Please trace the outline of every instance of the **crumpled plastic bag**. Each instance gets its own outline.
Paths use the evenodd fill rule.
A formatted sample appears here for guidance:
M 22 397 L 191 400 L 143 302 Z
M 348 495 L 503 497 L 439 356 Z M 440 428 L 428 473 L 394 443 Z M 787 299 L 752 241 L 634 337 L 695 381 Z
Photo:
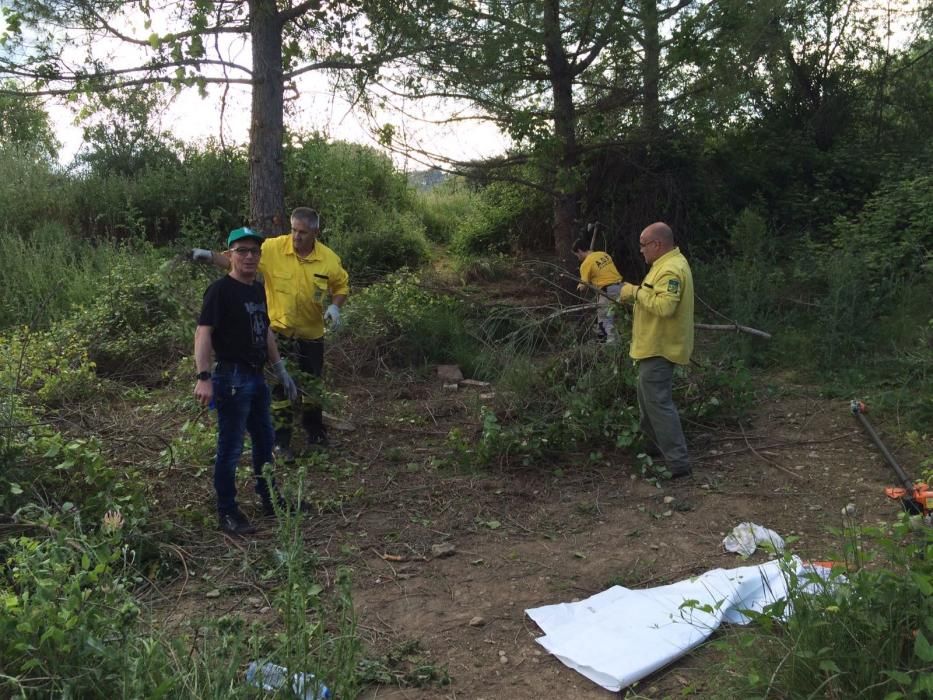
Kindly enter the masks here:
M 755 552 L 759 544 L 768 543 L 772 545 L 775 551 L 779 554 L 783 552 L 785 545 L 783 538 L 772 530 L 751 522 L 742 522 L 733 529 L 731 533 L 724 538 L 722 545 L 725 551 L 739 554 L 743 557 L 747 557 Z

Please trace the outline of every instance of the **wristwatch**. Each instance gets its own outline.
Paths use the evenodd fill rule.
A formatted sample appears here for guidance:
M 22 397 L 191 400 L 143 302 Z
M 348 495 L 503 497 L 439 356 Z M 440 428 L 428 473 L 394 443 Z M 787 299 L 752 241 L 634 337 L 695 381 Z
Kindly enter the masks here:
M 211 371 L 202 371 L 197 373 L 197 380 L 210 380 L 212 376 Z

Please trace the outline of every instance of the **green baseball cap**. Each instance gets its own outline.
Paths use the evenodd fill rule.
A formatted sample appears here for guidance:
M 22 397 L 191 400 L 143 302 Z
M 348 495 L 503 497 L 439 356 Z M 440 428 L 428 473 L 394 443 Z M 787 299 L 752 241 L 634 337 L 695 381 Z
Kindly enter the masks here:
M 228 248 L 232 246 L 235 242 L 245 238 L 253 238 L 260 242 L 262 242 L 264 238 L 262 234 L 253 230 L 248 227 L 241 227 L 230 232 L 227 241 Z

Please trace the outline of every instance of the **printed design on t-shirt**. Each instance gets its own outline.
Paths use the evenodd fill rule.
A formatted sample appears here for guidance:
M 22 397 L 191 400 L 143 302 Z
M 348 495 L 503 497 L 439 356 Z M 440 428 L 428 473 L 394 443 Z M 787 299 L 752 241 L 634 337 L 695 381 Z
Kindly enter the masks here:
M 266 340 L 267 330 L 265 319 L 267 315 L 267 309 L 265 303 L 245 302 L 245 308 L 250 318 L 250 324 L 252 332 L 252 345 L 255 347 L 260 347 L 265 344 Z
M 595 266 L 599 269 L 601 269 L 612 262 L 610 256 L 606 255 L 603 255 L 595 261 Z

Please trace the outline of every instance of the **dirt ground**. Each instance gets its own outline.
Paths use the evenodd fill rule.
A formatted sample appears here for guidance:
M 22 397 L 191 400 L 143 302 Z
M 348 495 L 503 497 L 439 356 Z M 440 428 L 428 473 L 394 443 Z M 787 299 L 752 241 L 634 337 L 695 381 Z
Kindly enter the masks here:
M 614 454 L 609 465 L 597 468 L 581 463 L 543 464 L 534 469 L 501 469 L 485 475 L 456 475 L 431 470 L 428 459 L 444 449 L 445 435 L 471 415 L 463 393 L 452 396 L 437 384 L 424 386 L 417 400 L 367 394 L 352 397 L 357 432 L 343 439 L 348 457 L 370 466 L 365 475 L 369 495 L 365 507 L 314 523 L 316 544 L 334 555 L 348 542 L 358 550 L 354 598 L 368 643 L 378 649 L 417 639 L 427 659 L 448 669 L 452 683 L 448 687 L 372 689 L 364 697 L 395 698 L 460 697 L 480 698 L 607 697 L 612 695 L 564 666 L 534 642 L 541 632 L 524 613 L 526 608 L 584 598 L 615 584 L 636 588 L 673 582 L 712 568 L 743 565 L 736 555 L 722 552 L 721 539 L 738 523 L 751 520 L 798 539 L 792 546 L 802 557 L 831 559 L 841 545 L 827 530 L 841 525 L 840 511 L 849 501 L 857 504 L 863 521 L 894 517 L 898 508 L 881 494 L 893 477 L 842 402 L 822 400 L 801 388 L 786 387 L 783 398 L 758 407 L 751 428 L 742 433 L 718 433 L 696 459 L 695 477 L 657 486 L 634 476 L 633 458 L 623 452 Z M 684 686 L 704 687 L 702 651 L 641 683 L 638 692 L 650 696 L 679 695 Z M 399 415 L 431 416 L 420 426 L 399 431 Z M 431 547 L 451 543 L 455 554 L 433 558 Z M 399 461 L 385 463 L 386 449 L 401 450 Z M 765 561 L 766 555 L 754 555 L 752 562 Z
M 478 435 L 478 408 L 496 388 L 462 384 L 452 390 L 437 376 L 338 377 L 330 379 L 345 397 L 326 466 L 310 473 L 310 498 L 320 509 L 304 524 L 305 543 L 319 554 L 322 582 L 329 584 L 338 565 L 352 568 L 354 603 L 367 656 L 400 659 L 397 669 L 427 678 L 425 685 L 372 685 L 361 696 L 368 699 L 461 698 L 605 698 L 614 696 L 560 663 L 534 641 L 543 633 L 524 613 L 527 608 L 582 599 L 617 584 L 637 588 L 668 584 L 717 567 L 731 568 L 768 559 L 759 551 L 747 563 L 721 549 L 722 538 L 737 524 L 751 520 L 794 540 L 792 550 L 806 559 L 833 559 L 843 544 L 828 530 L 841 526 L 841 508 L 855 502 L 861 522 L 894 519 L 899 509 L 881 491 L 896 480 L 851 413 L 847 401 L 822 399 L 815 389 L 772 377 L 769 398 L 756 406 L 744 430 L 687 424 L 695 464 L 694 477 L 658 485 L 640 478 L 634 455 L 622 450 L 604 450 L 605 460 L 597 465 L 582 455 L 530 466 L 494 466 L 479 473 L 453 464 L 448 436 L 454 428 L 467 437 Z M 184 550 L 190 570 L 152 601 L 169 623 L 230 613 L 276 625 L 276 616 L 260 580 L 244 573 L 244 561 L 273 543 L 274 534 L 268 522 L 250 541 L 236 542 L 219 534 L 208 516 L 198 540 Z M 703 647 L 623 693 L 643 697 L 703 696 L 717 686 L 707 669 L 715 652 Z M 210 472 L 180 464 L 174 498 L 189 504 L 201 501 L 210 513 Z M 915 462 L 888 441 L 908 469 Z M 246 513 L 257 514 L 252 503 L 245 504 Z M 701 448 L 695 438 L 708 434 Z
M 601 698 L 613 696 L 563 665 L 534 642 L 542 633 L 524 613 L 526 608 L 581 599 L 617 584 L 635 588 L 670 583 L 713 568 L 744 565 L 736 555 L 722 552 L 721 539 L 738 523 L 750 520 L 797 539 L 792 549 L 805 558 L 828 559 L 837 554 L 841 543 L 827 531 L 841 524 L 840 510 L 850 501 L 857 504 L 862 522 L 894 518 L 898 506 L 882 497 L 882 489 L 895 481 L 879 454 L 863 434 L 845 402 L 821 399 L 808 389 L 784 384 L 778 396 L 758 406 L 745 432 L 713 431 L 711 443 L 695 453 L 695 477 L 656 485 L 638 477 L 631 454 L 611 451 L 602 467 L 580 459 L 522 467 L 495 467 L 479 474 L 437 464 L 437 458 L 449 453 L 447 434 L 455 428 L 468 435 L 476 431 L 476 404 L 495 387 L 444 388 L 442 380 L 401 378 L 342 387 L 348 398 L 341 417 L 356 429 L 332 432 L 331 467 L 311 474 L 312 498 L 324 508 L 304 526 L 307 545 L 319 552 L 325 580 L 338 564 L 353 568 L 353 598 L 368 656 L 409 653 L 400 668 L 417 666 L 449 675 L 449 683 L 429 682 L 423 687 L 370 686 L 363 698 Z M 240 544 L 208 530 L 199 556 L 228 564 L 205 566 L 210 574 L 164 592 L 178 618 L 199 612 L 239 613 L 275 624 L 275 613 L 258 594 L 234 585 L 239 550 L 267 546 L 273 536 L 268 524 L 250 543 Z M 701 649 L 640 683 L 633 691 L 644 697 L 703 696 L 713 680 L 703 671 L 711 652 Z M 204 599 L 215 587 L 223 594 L 214 600 Z M 763 562 L 768 556 L 756 553 L 748 563 Z M 689 436 L 707 428 L 688 425 Z

